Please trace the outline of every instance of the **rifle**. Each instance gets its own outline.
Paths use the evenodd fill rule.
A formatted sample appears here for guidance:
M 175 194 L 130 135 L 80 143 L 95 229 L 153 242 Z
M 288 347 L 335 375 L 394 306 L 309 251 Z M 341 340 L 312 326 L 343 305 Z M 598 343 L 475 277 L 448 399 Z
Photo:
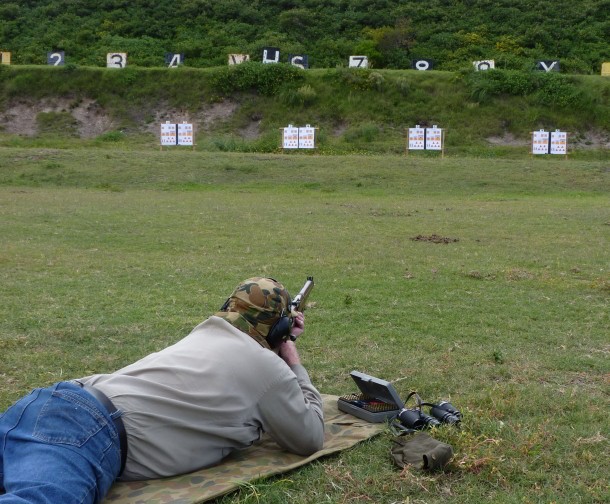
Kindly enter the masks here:
M 306 307 L 306 303 L 310 293 L 314 286 L 313 276 L 309 276 L 306 281 L 303 287 L 291 302 L 291 308 L 298 312 L 303 312 Z M 290 338 L 293 342 L 297 339 L 290 334 Z
M 307 298 L 308 298 L 310 293 L 314 286 L 313 276 L 309 276 L 306 281 L 304 285 L 300 291 L 291 302 L 291 306 L 295 311 L 302 312 L 305 310 Z

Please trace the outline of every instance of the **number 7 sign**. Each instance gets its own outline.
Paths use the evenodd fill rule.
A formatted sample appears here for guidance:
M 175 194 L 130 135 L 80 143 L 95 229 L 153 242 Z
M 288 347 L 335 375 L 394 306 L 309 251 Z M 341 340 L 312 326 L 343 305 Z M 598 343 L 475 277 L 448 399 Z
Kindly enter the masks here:
M 349 67 L 358 68 L 368 68 L 368 57 L 366 56 L 350 56 L 349 59 Z

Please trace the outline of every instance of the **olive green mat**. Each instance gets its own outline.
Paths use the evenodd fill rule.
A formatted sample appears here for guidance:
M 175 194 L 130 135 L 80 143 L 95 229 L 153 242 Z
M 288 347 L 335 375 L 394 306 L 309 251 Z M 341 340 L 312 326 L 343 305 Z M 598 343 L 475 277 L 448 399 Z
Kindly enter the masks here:
M 337 407 L 337 396 L 323 395 L 325 422 L 325 440 L 323 449 L 308 457 L 304 457 L 286 452 L 269 439 L 264 439 L 259 443 L 243 451 L 235 452 L 218 465 L 188 474 L 170 478 L 135 482 L 116 482 L 103 503 L 126 504 L 160 504 L 164 503 L 185 504 L 201 503 L 233 491 L 246 482 L 283 473 L 308 463 L 320 457 L 346 449 L 381 432 L 385 424 L 370 423 L 339 411 Z

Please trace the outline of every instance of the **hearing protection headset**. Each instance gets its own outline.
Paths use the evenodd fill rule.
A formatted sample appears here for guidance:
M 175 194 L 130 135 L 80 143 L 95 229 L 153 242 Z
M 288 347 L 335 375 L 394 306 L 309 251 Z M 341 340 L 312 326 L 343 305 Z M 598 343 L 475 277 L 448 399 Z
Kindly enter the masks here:
M 289 338 L 293 323 L 292 317 L 285 315 L 285 311 L 283 309 L 279 318 L 271 327 L 265 339 L 272 349 L 278 346 Z M 227 312 L 229 307 L 231 298 L 228 298 L 220 309 L 220 311 Z M 290 306 L 291 302 L 287 304 Z
M 271 348 L 275 348 L 285 341 L 289 338 L 293 323 L 292 317 L 286 316 L 283 311 L 279 318 L 270 329 L 266 339 Z

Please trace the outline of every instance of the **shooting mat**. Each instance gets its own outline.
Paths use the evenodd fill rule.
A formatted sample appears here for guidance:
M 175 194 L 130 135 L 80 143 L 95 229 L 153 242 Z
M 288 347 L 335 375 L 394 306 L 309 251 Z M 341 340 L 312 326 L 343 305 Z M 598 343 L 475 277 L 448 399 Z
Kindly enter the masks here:
M 242 484 L 256 479 L 268 477 L 285 472 L 306 464 L 320 457 L 346 449 L 381 432 L 386 424 L 370 423 L 339 411 L 337 407 L 338 396 L 323 395 L 325 422 L 325 440 L 323 449 L 308 457 L 304 457 L 286 452 L 268 438 L 245 450 L 233 453 L 217 466 L 171 478 L 133 482 L 116 482 L 103 503 L 128 504 L 160 504 L 164 503 L 185 504 L 197 504 L 223 495 L 237 489 Z

